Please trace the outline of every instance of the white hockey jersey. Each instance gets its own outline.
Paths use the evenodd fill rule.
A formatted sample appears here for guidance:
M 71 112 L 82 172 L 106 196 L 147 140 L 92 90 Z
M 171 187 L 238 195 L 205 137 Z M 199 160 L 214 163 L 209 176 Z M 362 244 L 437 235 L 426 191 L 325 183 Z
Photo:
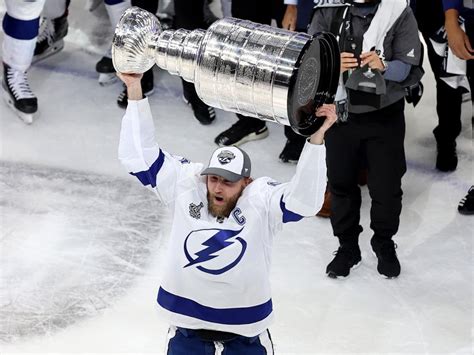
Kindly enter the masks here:
M 326 182 L 325 146 L 306 143 L 294 176 L 289 183 L 279 184 L 267 177 L 256 179 L 246 187 L 229 217 L 223 220 L 216 219 L 208 211 L 206 176 L 199 176 L 204 167 L 163 151 L 155 142 L 153 121 L 147 98 L 140 101 L 129 101 L 127 111 L 123 119 L 119 149 L 119 158 L 124 166 L 145 185 L 154 189 L 160 199 L 173 209 L 173 221 L 164 272 L 157 300 L 161 310 L 172 325 L 193 329 L 207 329 L 230 332 L 250 337 L 262 333 L 270 324 L 273 311 L 269 278 L 273 237 L 281 228 L 284 223 L 301 220 L 302 216 L 314 216 L 322 206 Z

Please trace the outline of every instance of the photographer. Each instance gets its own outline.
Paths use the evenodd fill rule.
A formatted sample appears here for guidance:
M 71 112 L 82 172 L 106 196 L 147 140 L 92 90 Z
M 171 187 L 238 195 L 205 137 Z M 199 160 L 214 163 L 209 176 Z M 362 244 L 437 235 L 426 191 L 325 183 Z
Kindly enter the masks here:
M 358 241 L 362 228 L 360 222 L 361 193 L 357 181 L 360 158 L 365 157 L 368 165 L 368 188 L 372 200 L 370 228 L 375 232 L 370 243 L 378 259 L 377 271 L 388 279 L 400 275 L 400 265 L 395 250 L 396 246 L 392 240 L 398 229 L 402 203 L 401 179 L 406 170 L 404 147 L 405 124 L 404 117 L 404 106 L 405 88 L 420 80 L 421 74 L 415 70 L 420 63 L 421 50 L 416 21 L 405 0 L 354 0 L 350 1 L 325 1 L 316 7 L 308 33 L 330 31 L 338 37 L 341 53 L 341 78 L 336 99 L 339 121 L 326 136 L 328 178 L 330 191 L 332 195 L 331 222 L 334 234 L 339 240 L 340 245 L 335 257 L 327 267 L 326 274 L 334 278 L 348 276 L 351 268 L 357 266 L 362 259 Z

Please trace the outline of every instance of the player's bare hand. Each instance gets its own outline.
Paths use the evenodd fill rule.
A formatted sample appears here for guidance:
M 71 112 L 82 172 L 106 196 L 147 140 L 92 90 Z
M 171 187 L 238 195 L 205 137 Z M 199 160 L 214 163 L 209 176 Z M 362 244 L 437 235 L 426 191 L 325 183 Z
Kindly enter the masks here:
M 324 104 L 317 109 L 315 113 L 317 117 L 325 117 L 323 125 L 310 137 L 310 142 L 314 144 L 322 144 L 323 142 L 324 136 L 327 130 L 336 122 L 337 118 L 336 110 L 334 104 Z
M 123 81 L 127 88 L 128 101 L 129 100 L 139 100 L 143 99 L 143 94 L 141 86 L 141 79 L 143 75 L 144 74 L 128 74 L 117 72 L 117 76 Z
M 139 84 L 143 75 L 144 74 L 129 74 L 117 72 L 117 76 L 122 80 L 127 87 L 132 86 Z

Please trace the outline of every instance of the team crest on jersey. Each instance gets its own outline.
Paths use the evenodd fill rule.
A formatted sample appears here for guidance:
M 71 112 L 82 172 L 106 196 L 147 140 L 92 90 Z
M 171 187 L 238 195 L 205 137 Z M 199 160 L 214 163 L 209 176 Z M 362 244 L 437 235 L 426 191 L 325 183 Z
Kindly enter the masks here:
M 235 157 L 234 153 L 228 150 L 223 150 L 223 151 L 219 153 L 217 157 L 219 162 L 223 165 L 230 163 Z
M 233 268 L 240 262 L 247 248 L 247 242 L 239 236 L 243 229 L 237 230 L 211 229 L 205 229 L 193 231 L 186 237 L 184 244 L 184 252 L 188 263 L 182 268 L 194 267 L 202 272 L 214 275 L 220 275 Z
M 189 212 L 190 216 L 196 219 L 200 219 L 201 218 L 201 214 L 200 211 L 204 206 L 203 202 L 200 202 L 199 206 L 193 203 L 190 203 L 189 208 Z

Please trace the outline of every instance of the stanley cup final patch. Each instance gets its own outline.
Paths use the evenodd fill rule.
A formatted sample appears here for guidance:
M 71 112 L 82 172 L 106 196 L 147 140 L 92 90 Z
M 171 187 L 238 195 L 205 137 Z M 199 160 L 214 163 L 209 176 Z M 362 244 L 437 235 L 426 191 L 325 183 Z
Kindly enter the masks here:
M 201 214 L 200 211 L 204 206 L 203 202 L 200 202 L 199 206 L 193 203 L 190 203 L 189 208 L 189 212 L 190 216 L 196 219 L 200 219 L 201 218 Z

